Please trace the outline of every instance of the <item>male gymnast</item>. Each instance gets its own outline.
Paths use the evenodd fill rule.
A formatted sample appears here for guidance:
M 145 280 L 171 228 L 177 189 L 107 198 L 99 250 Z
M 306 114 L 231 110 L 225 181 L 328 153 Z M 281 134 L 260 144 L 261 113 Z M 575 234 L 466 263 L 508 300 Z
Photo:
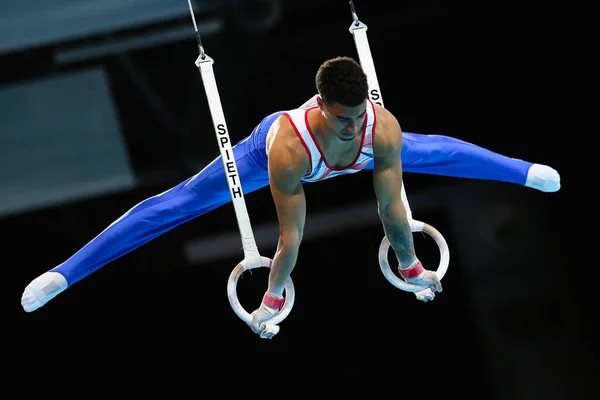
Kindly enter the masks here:
M 249 135 L 232 147 L 244 195 L 269 186 L 275 204 L 279 226 L 278 245 L 270 267 L 267 287 L 260 305 L 252 314 L 251 330 L 261 334 L 261 324 L 278 312 L 284 301 L 284 285 L 295 267 L 302 240 L 306 213 L 306 204 L 303 184 L 371 169 L 378 210 L 385 234 L 398 259 L 400 276 L 407 282 L 427 287 L 433 292 L 442 292 L 442 286 L 435 272 L 424 268 L 415 253 L 413 237 L 407 212 L 401 198 L 403 172 L 407 172 L 507 182 L 547 192 L 560 190 L 560 177 L 557 171 L 548 166 L 508 157 L 453 137 L 402 132 L 399 122 L 390 111 L 369 100 L 367 77 L 357 61 L 349 57 L 335 57 L 322 63 L 316 73 L 315 81 L 317 94 L 297 109 L 277 111 L 263 118 Z M 222 206 L 233 199 L 220 155 L 199 172 L 166 191 L 141 201 L 126 212 L 64 262 L 37 277 L 25 289 L 20 302 L 27 313 L 36 310 L 77 282 L 109 263 L 181 224 Z

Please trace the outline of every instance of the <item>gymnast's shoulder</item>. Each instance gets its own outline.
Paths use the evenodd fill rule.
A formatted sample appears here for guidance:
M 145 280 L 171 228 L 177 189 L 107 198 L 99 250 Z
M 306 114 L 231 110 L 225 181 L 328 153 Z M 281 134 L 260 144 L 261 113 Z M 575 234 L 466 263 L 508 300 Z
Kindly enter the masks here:
M 399 123 L 397 119 L 390 111 L 379 105 L 375 104 L 376 120 L 375 129 L 373 139 L 373 148 L 375 156 L 379 154 L 401 149 L 402 145 L 402 131 Z
M 302 143 L 299 139 L 294 128 L 288 118 L 282 114 L 272 124 L 267 135 L 266 144 L 266 150 L 269 161 L 269 165 L 292 170 L 298 171 L 299 176 L 303 176 L 311 170 L 310 159 Z

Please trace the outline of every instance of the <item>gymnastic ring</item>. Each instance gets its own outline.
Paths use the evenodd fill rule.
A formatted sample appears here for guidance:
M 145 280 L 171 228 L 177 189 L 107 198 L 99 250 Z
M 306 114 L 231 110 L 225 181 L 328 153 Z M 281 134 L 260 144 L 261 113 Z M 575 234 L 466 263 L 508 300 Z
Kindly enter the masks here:
M 440 262 L 436 272 L 437 276 L 441 280 L 447 271 L 449 262 L 449 249 L 446 241 L 440 232 L 430 225 L 419 221 L 415 220 L 411 221 L 411 232 L 422 232 L 428 234 L 437 243 L 440 253 Z M 396 275 L 390 268 L 388 260 L 388 253 L 390 246 L 389 241 L 385 235 L 379 248 L 379 263 L 382 271 L 387 280 L 399 289 L 409 292 L 418 292 L 427 288 L 426 286 L 417 285 L 408 283 Z
M 252 319 L 251 314 L 244 309 L 239 300 L 237 294 L 237 285 L 240 277 L 244 271 L 260 267 L 264 267 L 271 268 L 272 260 L 266 257 L 260 257 L 260 263 L 250 261 L 246 258 L 234 268 L 229 276 L 227 288 L 227 293 L 230 304 L 237 316 L 243 321 L 250 325 Z M 277 334 L 279 330 L 278 324 L 288 316 L 293 306 L 295 298 L 295 292 L 292 279 L 289 277 L 284 287 L 285 292 L 284 296 L 285 300 L 283 305 L 280 311 L 261 325 L 262 329 L 268 329 Z

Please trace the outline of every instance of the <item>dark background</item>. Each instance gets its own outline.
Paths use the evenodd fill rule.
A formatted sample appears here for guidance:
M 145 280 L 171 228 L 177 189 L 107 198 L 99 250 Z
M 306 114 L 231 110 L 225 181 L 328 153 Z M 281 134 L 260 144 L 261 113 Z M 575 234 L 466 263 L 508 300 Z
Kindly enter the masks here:
M 449 242 L 451 261 L 442 292 L 432 303 L 422 303 L 388 283 L 378 267 L 377 252 L 384 233 L 377 218 L 369 172 L 306 186 L 309 216 L 354 207 L 372 207 L 371 219 L 306 239 L 293 275 L 297 302 L 273 340 L 260 340 L 232 311 L 225 292 L 230 271 L 244 256 L 237 242 L 222 257 L 194 263 L 184 251 L 189 243 L 238 232 L 231 203 L 179 227 L 100 269 L 33 313 L 24 313 L 18 302 L 24 287 L 35 277 L 65 260 L 133 205 L 184 180 L 219 154 L 201 78 L 193 62 L 198 55 L 190 14 L 145 26 L 16 50 L 0 56 L 0 84 L 6 85 L 101 65 L 107 71 L 129 157 L 139 182 L 135 189 L 5 216 L 0 222 L 5 273 L 9 273 L 4 323 L 10 336 L 5 361 L 11 377 L 26 376 L 33 384 L 19 386 L 24 391 L 41 390 L 79 397 L 97 390 L 178 397 L 177 392 L 221 398 L 230 395 L 285 397 L 296 395 L 395 397 L 461 396 L 482 399 L 594 399 L 599 376 L 594 294 L 598 273 L 585 254 L 584 237 L 566 211 L 575 209 L 576 155 L 564 146 L 567 126 L 555 122 L 570 104 L 556 94 L 562 85 L 556 47 L 561 38 L 552 21 L 562 10 L 530 6 L 436 1 L 373 2 L 355 1 L 358 18 L 368 26 L 369 41 L 386 107 L 396 115 L 404 131 L 457 137 L 509 156 L 552 166 L 562 175 L 562 189 L 556 193 L 544 193 L 511 184 L 411 174 L 404 177 L 414 217 L 435 226 Z M 220 17 L 225 24 L 218 33 L 202 38 L 206 53 L 215 60 L 214 70 L 231 138 L 240 141 L 269 112 L 299 106 L 315 92 L 313 76 L 320 62 L 337 55 L 357 56 L 349 29 L 352 19 L 347 1 L 281 2 L 281 13 L 271 25 L 264 22 L 269 2 L 214 2 L 214 9 L 197 12 L 197 18 Z M 65 64 L 54 62 L 53 54 L 69 46 L 93 47 L 98 42 L 148 35 L 174 25 L 190 25 L 189 39 Z M 258 304 L 266 286 L 267 269 L 258 269 L 240 279 L 239 300 L 250 313 Z M 246 202 L 254 227 L 276 221 L 268 189 L 247 195 Z M 438 263 L 437 248 L 425 236 L 415 235 L 416 250 L 428 269 Z M 262 254 L 272 258 L 275 236 L 257 241 Z

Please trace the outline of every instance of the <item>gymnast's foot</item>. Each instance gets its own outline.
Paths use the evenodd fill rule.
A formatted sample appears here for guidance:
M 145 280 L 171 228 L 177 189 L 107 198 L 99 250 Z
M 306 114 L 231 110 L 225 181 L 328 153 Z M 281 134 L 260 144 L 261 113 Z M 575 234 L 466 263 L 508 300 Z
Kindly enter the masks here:
M 526 181 L 525 186 L 545 192 L 555 192 L 559 190 L 561 186 L 560 183 L 560 176 L 556 170 L 548 166 L 539 164 L 533 164 L 529 169 Z
M 46 272 L 32 281 L 24 290 L 21 300 L 21 305 L 26 312 L 32 312 L 46 304 L 50 300 L 63 291 L 68 287 L 67 281 L 63 275 L 57 272 Z

